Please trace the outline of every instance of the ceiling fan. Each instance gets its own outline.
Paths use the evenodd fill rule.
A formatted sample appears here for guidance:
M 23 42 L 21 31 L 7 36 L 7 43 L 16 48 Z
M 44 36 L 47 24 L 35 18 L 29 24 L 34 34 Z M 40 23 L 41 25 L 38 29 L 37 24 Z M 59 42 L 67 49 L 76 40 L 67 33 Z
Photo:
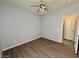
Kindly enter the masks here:
M 46 4 L 43 0 L 40 0 L 40 4 L 38 5 L 32 5 L 29 7 L 39 7 L 37 11 L 37 12 L 44 11 L 48 11 Z

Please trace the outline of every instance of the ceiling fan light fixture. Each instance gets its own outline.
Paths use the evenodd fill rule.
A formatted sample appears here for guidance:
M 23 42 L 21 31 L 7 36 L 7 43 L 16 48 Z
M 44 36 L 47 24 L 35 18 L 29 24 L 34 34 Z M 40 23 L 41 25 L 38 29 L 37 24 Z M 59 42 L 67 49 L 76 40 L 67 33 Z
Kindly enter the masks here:
M 40 8 L 40 11 L 44 11 L 44 9 L 42 8 Z
M 41 11 L 44 11 L 44 9 L 41 9 Z
M 32 5 L 32 7 L 39 7 L 37 10 L 37 12 L 43 11 L 41 12 L 46 11 L 48 11 L 47 8 L 46 4 L 42 2 L 44 1 L 42 0 L 40 0 L 40 4 L 38 5 L 34 5 L 36 6 Z
M 43 10 L 44 9 L 47 7 L 43 6 Z

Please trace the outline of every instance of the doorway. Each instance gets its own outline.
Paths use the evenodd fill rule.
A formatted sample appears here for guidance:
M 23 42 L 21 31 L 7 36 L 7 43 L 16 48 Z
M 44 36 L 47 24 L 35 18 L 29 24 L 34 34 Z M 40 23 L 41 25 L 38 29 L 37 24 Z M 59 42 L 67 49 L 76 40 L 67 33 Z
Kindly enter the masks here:
M 75 16 L 64 16 L 63 21 L 63 41 L 62 39 L 63 44 L 64 44 L 72 48 L 74 48 L 75 38 L 76 27 L 76 23 L 77 17 Z

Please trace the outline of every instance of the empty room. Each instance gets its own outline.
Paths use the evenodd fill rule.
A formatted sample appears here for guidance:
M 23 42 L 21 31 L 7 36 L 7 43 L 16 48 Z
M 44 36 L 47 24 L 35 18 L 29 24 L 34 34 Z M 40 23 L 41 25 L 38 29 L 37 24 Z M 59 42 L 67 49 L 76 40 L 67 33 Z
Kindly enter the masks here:
M 79 0 L 0 0 L 0 57 L 3 58 L 78 58 L 79 56 Z

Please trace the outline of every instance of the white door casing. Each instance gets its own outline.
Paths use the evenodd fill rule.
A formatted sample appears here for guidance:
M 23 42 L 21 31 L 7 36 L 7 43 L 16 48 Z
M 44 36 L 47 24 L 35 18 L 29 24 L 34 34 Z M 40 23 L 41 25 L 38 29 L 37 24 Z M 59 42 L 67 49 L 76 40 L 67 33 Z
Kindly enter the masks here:
M 79 16 L 77 14 L 72 16 L 76 16 L 76 24 L 75 31 L 75 35 L 74 46 L 75 54 L 77 54 L 78 45 L 79 35 Z M 64 24 L 64 16 L 62 17 L 61 26 L 60 37 L 60 41 L 62 44 L 63 40 L 63 32 L 64 28 L 63 30 Z
M 77 53 L 78 45 L 79 33 L 79 16 L 77 16 L 76 27 L 75 38 L 75 45 L 74 43 L 75 50 L 76 55 Z

